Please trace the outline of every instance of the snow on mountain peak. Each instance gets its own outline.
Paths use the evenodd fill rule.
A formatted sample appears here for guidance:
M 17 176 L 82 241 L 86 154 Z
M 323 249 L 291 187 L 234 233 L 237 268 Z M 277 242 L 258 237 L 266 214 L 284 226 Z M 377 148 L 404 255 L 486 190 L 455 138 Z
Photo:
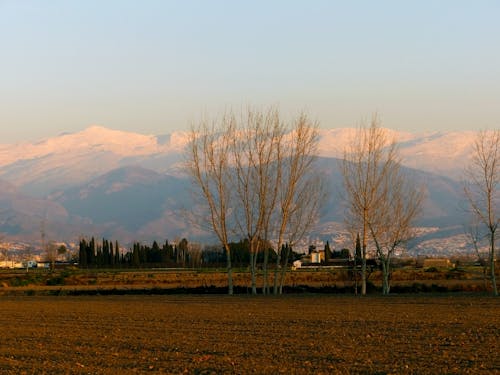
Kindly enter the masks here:
M 172 149 L 181 150 L 183 150 L 186 145 L 189 141 L 189 135 L 190 133 L 186 131 L 176 131 L 171 134 L 170 138 L 170 142 L 169 144 Z
M 0 148 L 0 166 L 8 165 L 18 160 L 27 160 L 39 158 L 51 155 L 63 155 L 79 153 L 83 153 L 110 152 L 122 156 L 129 156 L 146 155 L 158 153 L 165 151 L 164 146 L 159 145 L 155 136 L 151 135 L 145 135 L 117 130 L 110 129 L 97 125 L 93 125 L 79 132 L 73 133 L 65 133 L 55 137 L 45 139 L 35 143 L 23 143 L 11 145 L 2 145 Z
M 339 158 L 343 157 L 345 148 L 354 140 L 359 136 L 359 128 L 336 128 L 334 129 L 319 129 L 320 140 L 318 150 L 318 151 L 321 156 L 331 157 L 335 157 Z M 412 139 L 417 135 L 410 133 L 397 131 L 386 128 L 382 128 L 386 135 L 389 142 L 393 140 L 399 143 L 409 141 L 407 140 Z
M 19 169 L 15 167 L 8 172 L 5 168 L 20 161 L 34 163 L 44 159 L 40 170 L 47 171 L 69 165 L 78 165 L 82 167 L 88 163 L 88 169 L 107 169 L 105 160 L 113 160 L 113 166 L 120 165 L 120 161 L 130 157 L 153 157 L 157 160 L 164 160 L 160 157 L 180 154 L 189 140 L 189 131 L 178 131 L 162 136 L 147 135 L 111 129 L 97 125 L 92 125 L 81 131 L 74 133 L 66 133 L 34 143 L 25 143 L 10 145 L 0 145 L 0 177 L 5 173 L 19 173 Z M 389 139 L 395 138 L 399 145 L 404 164 L 410 167 L 454 177 L 458 177 L 469 160 L 472 146 L 476 132 L 472 131 L 454 132 L 438 132 L 417 134 L 385 129 Z M 358 129 L 354 128 L 319 129 L 320 137 L 318 151 L 320 156 L 341 158 L 347 145 L 356 137 Z M 162 171 L 170 167 L 162 163 Z M 32 174 L 25 168 L 21 168 L 27 174 Z M 96 160 L 101 160 L 100 165 L 95 165 Z
M 91 147 L 94 150 L 109 151 L 119 155 L 138 155 L 159 152 L 157 141 L 155 136 L 151 135 L 145 135 L 117 130 L 110 129 L 97 125 L 93 125 L 80 132 L 49 139 L 48 142 L 55 146 L 60 147 L 66 150 L 73 150 Z

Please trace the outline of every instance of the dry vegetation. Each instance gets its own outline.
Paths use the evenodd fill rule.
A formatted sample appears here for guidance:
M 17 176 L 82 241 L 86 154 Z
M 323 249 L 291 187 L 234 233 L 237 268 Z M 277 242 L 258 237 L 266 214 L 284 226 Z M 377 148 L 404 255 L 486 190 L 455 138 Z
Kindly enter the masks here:
M 5 374 L 44 374 L 189 373 L 193 374 L 230 373 L 315 373 L 319 374 L 342 373 L 366 374 L 405 373 L 431 374 L 442 373 L 500 373 L 498 349 L 500 342 L 500 300 L 491 297 L 453 296 L 376 297 L 318 296 L 309 295 L 279 297 L 223 296 L 89 296 L 73 297 L 27 296 L 3 296 L 0 305 L 0 324 L 2 331 L 0 346 L 0 373 Z
M 0 295 L 68 294 L 97 293 L 106 294 L 134 292 L 141 292 L 158 294 L 173 293 L 217 293 L 224 294 L 227 290 L 227 276 L 223 271 L 169 270 L 91 270 L 63 269 L 52 273 L 47 270 L 6 270 L 0 271 Z M 490 284 L 484 280 L 480 267 L 469 267 L 467 268 L 444 269 L 402 268 L 394 271 L 391 282 L 391 290 L 395 293 L 428 292 L 482 292 L 491 290 Z M 340 268 L 332 270 L 301 270 L 288 273 L 285 280 L 285 293 L 298 292 L 353 293 L 353 278 L 349 271 Z M 251 293 L 251 276 L 249 272 L 234 272 L 235 293 Z M 380 293 L 382 282 L 382 272 L 376 271 L 369 275 L 369 293 Z M 262 272 L 257 279 L 257 286 L 263 286 Z M 271 273 L 270 282 L 274 281 Z

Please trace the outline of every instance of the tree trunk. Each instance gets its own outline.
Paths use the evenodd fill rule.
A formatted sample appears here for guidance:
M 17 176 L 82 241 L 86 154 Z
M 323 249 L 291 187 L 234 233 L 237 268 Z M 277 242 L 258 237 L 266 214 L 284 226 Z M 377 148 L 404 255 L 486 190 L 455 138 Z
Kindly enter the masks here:
M 279 288 L 279 294 L 281 295 L 283 292 L 283 287 L 287 270 L 288 266 L 288 262 L 290 254 L 290 246 L 286 245 L 288 246 L 285 246 L 285 253 L 283 265 L 281 271 L 280 283 Z
M 487 260 L 480 259 L 481 264 L 483 271 L 483 282 L 484 290 L 487 291 L 488 289 L 488 267 L 489 259 Z
M 389 279 L 390 269 L 390 259 L 389 257 L 386 259 L 381 259 L 382 263 L 383 279 L 383 289 L 382 291 L 383 295 L 388 295 L 390 291 Z
M 367 282 L 366 278 L 367 274 L 366 255 L 366 245 L 363 245 L 362 254 L 361 274 L 361 295 L 366 295 L 367 289 Z
M 250 261 L 251 281 L 251 291 L 252 295 L 256 295 L 257 293 L 256 280 L 256 272 L 255 261 L 256 255 L 253 250 L 252 248 L 250 251 Z
M 491 279 L 493 294 L 494 296 L 498 296 L 498 291 L 496 283 L 495 266 L 495 231 L 491 231 L 491 235 L 490 240 L 491 246 L 490 255 L 491 253 L 490 260 L 490 271 Z
M 263 294 L 265 295 L 269 294 L 269 293 L 268 271 L 269 250 L 267 246 L 266 247 L 264 251 L 264 252 L 263 275 Z
M 278 272 L 280 267 L 281 259 L 281 255 L 282 249 L 278 249 L 274 273 L 273 288 L 273 294 L 276 295 L 278 294 Z
M 365 296 L 367 291 L 367 287 L 366 282 L 367 282 L 366 278 L 367 269 L 366 264 L 367 230 L 367 211 L 365 208 L 363 211 L 363 219 L 362 248 L 361 281 L 361 295 Z
M 233 285 L 232 270 L 231 255 L 230 251 L 228 247 L 226 247 L 226 255 L 227 261 L 226 263 L 227 267 L 228 283 L 228 293 L 229 295 L 233 295 Z
M 356 256 L 355 254 L 354 261 L 354 267 L 353 271 L 354 281 L 354 294 L 357 295 L 358 295 L 358 272 L 357 265 Z

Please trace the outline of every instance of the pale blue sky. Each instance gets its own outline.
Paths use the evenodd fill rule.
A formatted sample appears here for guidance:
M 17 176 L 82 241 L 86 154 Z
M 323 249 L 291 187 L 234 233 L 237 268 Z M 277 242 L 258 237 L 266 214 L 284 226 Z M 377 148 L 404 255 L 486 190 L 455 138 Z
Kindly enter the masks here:
M 412 131 L 455 130 L 500 127 L 500 1 L 436 1 L 312 1 L 270 0 L 245 1 L 187 0 L 171 1 L 81 0 L 47 1 L 0 0 L 0 143 L 30 140 L 81 130 L 92 124 L 150 134 L 163 134 L 185 128 L 202 113 L 218 113 L 231 106 L 278 104 L 284 114 L 305 110 L 325 128 L 353 126 L 377 110 L 388 128 Z

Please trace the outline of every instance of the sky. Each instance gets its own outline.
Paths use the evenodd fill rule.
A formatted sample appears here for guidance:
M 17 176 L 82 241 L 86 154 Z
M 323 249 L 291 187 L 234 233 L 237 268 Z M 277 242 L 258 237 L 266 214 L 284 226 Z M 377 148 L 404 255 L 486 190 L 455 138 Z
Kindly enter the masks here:
M 0 144 L 45 138 L 65 132 L 76 132 L 94 124 L 114 129 L 157 135 L 187 129 L 203 115 L 216 116 L 229 108 L 278 106 L 286 118 L 304 110 L 324 128 L 352 127 L 378 112 L 384 127 L 411 132 L 485 129 L 500 127 L 500 1 L 421 0 L 415 1 L 256 0 L 252 1 L 208 0 L 152 1 L 102 0 L 0 0 Z

